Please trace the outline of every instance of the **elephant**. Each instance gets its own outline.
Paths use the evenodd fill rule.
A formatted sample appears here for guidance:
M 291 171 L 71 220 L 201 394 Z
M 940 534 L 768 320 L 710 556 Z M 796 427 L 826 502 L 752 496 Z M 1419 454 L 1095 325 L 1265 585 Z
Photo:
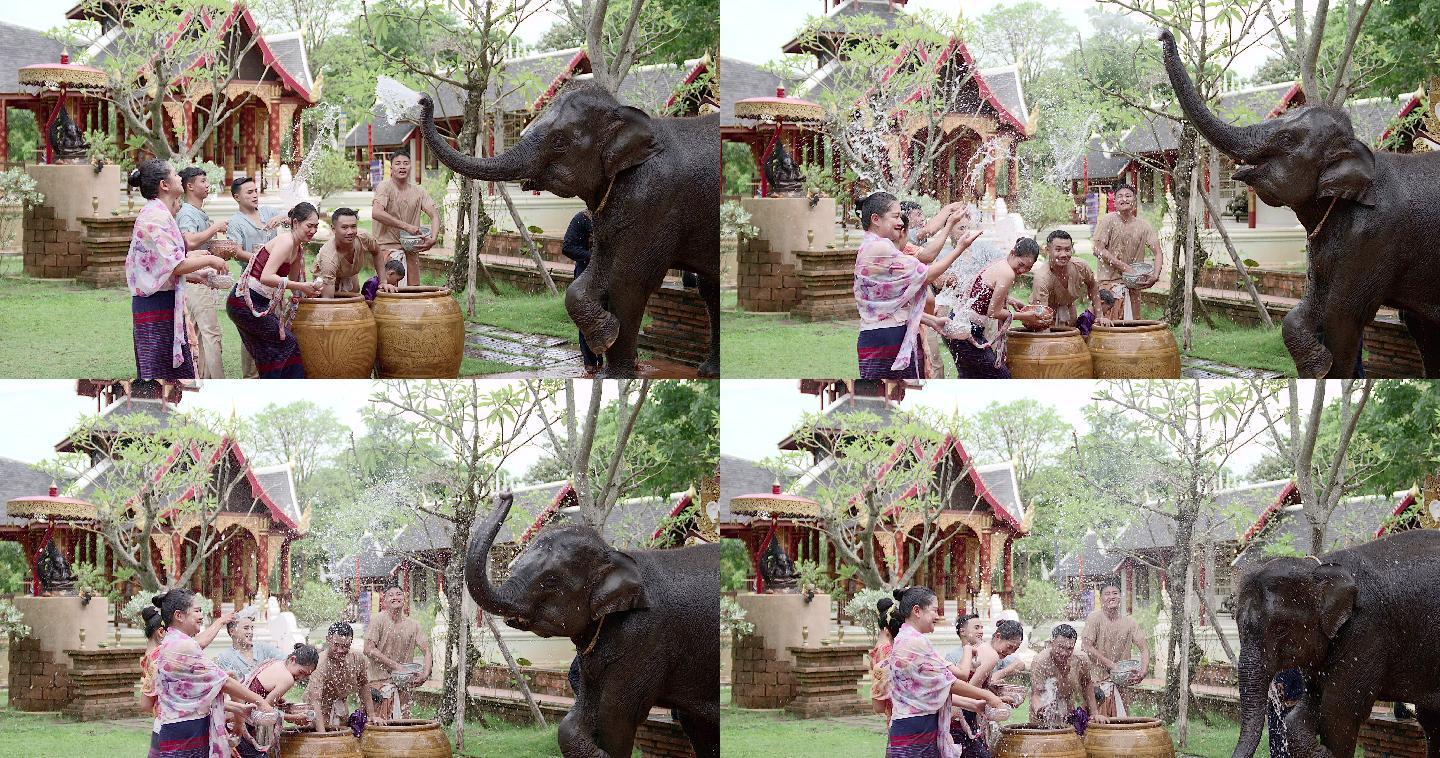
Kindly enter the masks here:
M 719 754 L 719 546 L 711 544 L 662 550 L 621 551 L 612 547 L 591 527 L 576 524 L 545 527 L 511 564 L 509 577 L 497 587 L 488 578 L 489 550 L 514 501 L 512 493 L 502 492 L 492 513 L 476 530 L 467 547 L 465 575 L 470 594 L 484 611 L 503 617 L 509 626 L 545 637 L 568 636 L 577 648 L 580 681 L 574 706 L 559 725 L 559 745 L 566 758 L 630 758 L 636 731 L 654 706 L 671 708 L 699 758 L 716 758 Z
M 1172 33 L 1161 32 L 1166 70 L 1186 118 L 1211 145 L 1243 166 L 1233 178 L 1250 186 L 1263 203 L 1292 208 L 1307 232 L 1307 285 L 1303 298 L 1283 319 L 1282 336 L 1301 378 L 1348 378 L 1357 372 L 1363 330 L 1382 305 L 1397 308 L 1421 354 L 1426 377 L 1440 377 L 1440 263 L 1425 241 L 1440 222 L 1440 153 L 1409 154 L 1375 153 L 1356 137 L 1347 112 L 1332 106 L 1302 106 L 1252 126 L 1238 127 L 1222 122 L 1205 107 L 1181 61 Z
M 638 334 L 649 298 L 661 285 L 666 272 L 673 268 L 695 273 L 709 314 L 709 355 L 697 368 L 700 377 L 718 377 L 720 336 L 719 215 L 721 171 L 718 115 L 653 119 L 642 110 L 621 104 L 612 94 L 594 82 L 570 83 L 523 132 L 518 143 L 497 157 L 481 158 L 461 154 L 439 135 L 434 125 L 432 100 L 420 99 L 422 128 L 428 145 L 443 163 L 465 177 L 488 181 L 522 181 L 522 188 L 582 199 L 593 215 L 594 252 L 590 266 L 566 289 L 565 308 L 594 351 L 607 357 L 603 377 L 634 377 Z
M 1435 621 L 1440 612 L 1440 531 L 1415 529 L 1317 557 L 1271 559 L 1241 576 L 1236 595 L 1236 619 L 1240 641 L 1238 663 L 1241 727 L 1233 758 L 1252 758 L 1266 720 L 1267 694 L 1272 677 L 1279 671 L 1299 667 L 1308 685 L 1305 697 L 1286 718 L 1290 749 L 1294 756 L 1352 756 L 1359 731 L 1377 700 L 1413 702 L 1428 740 L 1428 758 L 1440 758 L 1440 648 L 1435 647 Z

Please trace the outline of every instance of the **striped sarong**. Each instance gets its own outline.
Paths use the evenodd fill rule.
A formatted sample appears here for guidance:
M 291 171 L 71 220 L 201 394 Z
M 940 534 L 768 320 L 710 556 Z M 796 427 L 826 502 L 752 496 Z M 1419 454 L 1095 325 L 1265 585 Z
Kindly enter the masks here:
M 194 365 L 189 344 L 182 346 L 184 359 L 180 367 L 173 366 L 174 325 L 176 292 L 172 290 L 160 290 L 149 296 L 132 296 L 132 313 L 134 352 L 138 379 L 195 379 Z
M 209 725 L 210 719 L 206 717 L 162 725 L 158 732 L 153 732 L 148 758 L 209 758 Z
M 966 729 L 959 719 L 951 720 L 950 729 L 952 739 L 962 748 L 962 754 L 968 758 L 991 758 L 991 752 L 982 735 L 982 731 L 978 725 L 978 718 L 975 713 L 957 709 L 957 713 L 963 717 L 970 728 Z
M 887 744 L 885 758 L 940 758 L 938 718 L 938 713 L 892 720 Z
M 856 344 L 860 379 L 911 379 L 924 378 L 922 373 L 925 360 L 923 341 L 917 339 L 914 343 L 915 355 L 909 365 L 904 370 L 895 370 L 891 368 L 902 347 L 907 325 L 899 325 L 885 328 L 861 330 Z
M 995 347 L 991 345 L 981 348 L 976 345 L 986 343 L 984 328 L 977 324 L 971 326 L 971 340 L 944 339 L 957 368 L 957 378 L 966 379 L 1012 379 L 1009 369 L 1002 363 L 997 367 L 997 355 Z
M 260 379 L 305 378 L 299 345 L 293 333 L 288 333 L 284 339 L 280 339 L 280 322 L 277 311 L 257 318 L 243 299 L 236 294 L 233 287 L 226 302 L 227 314 L 236 326 L 245 347 L 254 359 Z M 270 300 L 263 295 L 253 290 L 249 293 L 251 301 L 257 309 L 263 310 L 268 307 Z

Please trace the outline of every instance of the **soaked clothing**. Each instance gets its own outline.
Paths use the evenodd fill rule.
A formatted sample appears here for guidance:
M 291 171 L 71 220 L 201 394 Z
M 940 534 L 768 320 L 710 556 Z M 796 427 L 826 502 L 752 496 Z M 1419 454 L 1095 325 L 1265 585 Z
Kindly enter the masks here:
M 1102 250 L 1129 265 L 1146 260 L 1146 252 L 1159 251 L 1158 235 L 1150 223 L 1137 215 L 1126 222 L 1119 212 L 1110 212 L 1100 219 L 1092 236 L 1093 244 L 1097 253 Z M 1095 306 L 1102 309 L 1102 315 L 1115 320 L 1138 319 L 1141 314 L 1140 290 L 1128 288 L 1121 279 L 1125 270 L 1116 268 L 1101 260 L 1098 264 L 1098 286 L 1116 295 L 1113 301 Z
M 937 714 L 930 714 L 892 720 L 889 727 L 885 758 L 941 758 L 945 755 L 940 748 L 940 733 Z
M 972 301 L 968 339 L 947 335 L 945 342 L 956 365 L 956 377 L 964 379 L 1010 379 L 1011 374 L 1000 352 L 999 338 L 992 342 L 987 340 L 985 326 L 990 320 L 987 316 L 995 293 L 993 285 L 985 282 L 982 276 L 976 278 L 969 291 L 967 299 Z
M 137 216 L 125 264 L 127 287 L 132 297 L 133 340 L 137 375 L 138 379 L 193 379 L 195 375 L 186 326 L 185 295 L 181 276 L 174 271 L 186 259 L 188 251 L 181 229 L 166 204 L 154 198 L 146 204 Z
M 419 217 L 425 201 L 428 196 L 424 189 L 408 179 L 402 187 L 392 179 L 386 179 L 375 188 L 374 204 L 396 218 L 408 224 L 419 226 Z M 404 232 L 401 228 L 388 225 L 376 220 L 373 225 L 375 230 L 374 238 L 380 249 L 388 251 L 401 249 L 399 235 Z
M 368 695 L 366 659 L 362 653 L 352 648 L 345 657 L 337 662 L 328 651 L 322 652 L 317 665 L 309 680 L 305 695 L 305 702 L 314 707 L 317 713 L 326 713 L 330 720 L 332 730 L 351 719 L 346 702 L 353 695 L 363 714 L 364 699 Z
M 238 281 L 227 298 L 226 311 L 239 332 L 246 349 L 254 358 L 260 377 L 264 379 L 285 378 L 305 378 L 299 345 L 293 333 L 286 332 L 283 337 L 278 309 L 257 317 L 239 293 L 239 288 L 246 284 Z M 254 256 L 248 269 L 251 279 L 249 297 L 256 311 L 263 312 L 270 307 L 271 296 L 261 292 L 273 292 L 277 298 L 283 291 L 260 284 L 259 277 L 268 260 L 269 250 L 262 246 Z M 275 272 L 277 276 L 288 277 L 292 261 L 287 260 Z
M 920 378 L 923 370 L 923 347 L 919 339 L 919 326 L 929 291 L 926 265 L 913 256 L 905 254 L 889 240 L 867 231 L 860 246 L 855 263 L 853 291 L 862 325 L 857 350 L 862 378 Z M 888 355 L 892 362 L 883 369 L 887 372 L 903 372 L 892 376 L 876 375 L 881 360 Z M 865 336 L 866 331 L 883 331 L 883 334 Z M 898 333 L 892 331 L 895 327 L 903 327 Z
M 1031 721 L 1057 727 L 1066 725 L 1081 703 L 1085 702 L 1085 689 L 1092 686 L 1091 661 L 1083 651 L 1077 650 L 1072 654 L 1063 670 L 1053 662 L 1053 647 L 1049 647 L 1037 655 L 1030 665 L 1031 685 Z
M 207 717 L 165 724 L 153 731 L 147 758 L 212 758 L 214 754 L 210 749 L 210 718 Z
M 893 708 L 889 692 L 890 687 L 888 671 L 886 661 L 891 653 L 892 643 L 882 640 L 870 651 L 871 671 L 873 683 L 871 689 L 871 699 L 884 707 L 888 719 Z
M 926 362 L 924 340 L 916 339 L 913 346 L 914 358 L 906 368 L 896 370 L 892 367 L 904 346 L 907 333 L 907 324 L 877 329 L 862 329 L 857 339 L 857 354 L 861 379 L 912 379 L 923 378 L 922 369 Z
M 360 288 L 358 276 L 366 263 L 373 264 L 375 254 L 379 252 L 379 248 L 375 240 L 368 233 L 360 232 L 348 254 L 338 250 L 334 236 L 322 246 L 317 255 L 314 270 L 316 278 L 322 277 L 328 282 L 333 282 L 337 296 L 342 292 L 358 292 Z
M 246 681 L 253 670 L 269 661 L 280 659 L 285 657 L 277 647 L 264 642 L 259 642 L 254 645 L 248 660 L 237 650 L 233 648 L 222 653 L 216 657 L 216 663 L 239 681 Z
M 1054 313 L 1054 325 L 1061 327 L 1078 327 L 1080 314 L 1075 303 L 1082 298 L 1089 298 L 1090 286 L 1097 286 L 1095 275 L 1084 262 L 1072 259 L 1063 271 L 1052 266 L 1049 260 L 1037 263 L 1032 270 L 1032 286 L 1031 303 L 1050 307 Z
M 413 661 L 417 650 L 425 638 L 418 622 L 408 616 L 403 616 L 396 622 L 389 612 L 382 612 L 373 616 L 365 631 L 365 639 L 370 646 L 386 657 L 403 665 Z M 367 678 L 372 687 L 390 682 L 391 672 L 372 659 L 367 659 Z

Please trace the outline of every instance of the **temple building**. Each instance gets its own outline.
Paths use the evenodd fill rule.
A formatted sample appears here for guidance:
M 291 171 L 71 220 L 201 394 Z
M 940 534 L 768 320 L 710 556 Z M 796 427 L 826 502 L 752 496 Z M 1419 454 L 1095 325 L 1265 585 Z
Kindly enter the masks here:
M 312 76 L 300 32 L 265 34 L 248 8 L 238 2 L 224 18 L 195 17 L 190 23 L 219 24 L 233 35 L 233 44 L 247 51 L 238 65 L 238 76 L 226 86 L 224 97 L 236 107 L 210 135 L 197 157 L 225 167 L 227 182 L 236 175 L 259 176 L 293 156 L 281 156 L 283 133 L 299 135 L 293 149 L 297 155 L 304 150 L 303 131 L 299 129 L 301 113 L 319 100 L 321 82 Z M 42 162 L 45 152 L 45 124 L 56 104 L 57 93 L 49 91 L 39 93 L 18 83 L 17 70 L 26 65 L 59 63 L 63 46 L 40 31 L 0 22 L 0 146 L 7 143 L 7 108 L 33 111 L 42 130 L 38 156 L 24 156 L 25 162 Z M 92 128 L 115 136 L 117 143 L 124 144 L 128 130 L 110 102 L 97 94 L 71 90 L 66 99 L 66 108 L 81 132 Z M 209 110 L 211 96 L 206 84 L 189 91 L 173 84 L 163 106 L 166 134 L 197 135 L 202 114 Z M 79 63 L 101 66 L 117 41 L 112 29 L 106 29 L 99 44 L 86 51 L 70 51 Z M 66 13 L 67 20 L 109 23 L 105 16 L 92 13 L 85 3 L 78 3 Z
M 932 587 L 943 602 L 954 599 L 960 608 L 976 609 L 977 602 L 997 594 L 1007 608 L 1013 603 L 1013 550 L 1015 541 L 1026 536 L 1025 515 L 1012 462 L 977 464 L 959 439 L 947 436 L 940 448 L 927 454 L 925 464 L 936 472 L 932 490 L 947 493 L 948 501 L 932 516 L 933 544 L 940 545 L 914 577 L 914 584 Z M 812 465 L 788 483 L 775 482 L 772 474 L 752 461 L 722 454 L 719 514 L 720 536 L 743 541 L 752 557 L 764 551 L 771 520 L 733 513 L 730 501 L 737 496 L 769 492 L 803 498 L 814 495 L 835 463 L 824 449 L 790 435 L 777 443 L 781 450 L 803 450 L 811 455 Z M 871 380 L 801 380 L 800 392 L 820 398 L 825 419 L 835 419 L 834 433 L 854 428 L 842 422 L 845 415 L 864 411 L 885 420 L 895 414 L 908 386 Z M 887 523 L 876 530 L 876 550 L 900 572 L 914 563 L 925 525 L 923 514 L 903 512 L 898 503 L 917 494 L 918 486 L 894 497 L 896 505 L 886 509 Z M 818 562 L 835 577 L 839 556 L 817 524 L 818 508 L 813 516 L 795 515 L 777 520 L 772 536 L 791 559 Z M 827 428 L 823 421 L 816 429 L 823 436 Z M 904 445 L 896 440 L 897 452 Z M 752 573 L 752 588 L 758 576 Z
M 237 441 L 227 438 L 209 455 L 176 446 L 171 453 L 171 466 L 199 467 L 207 473 L 207 485 L 229 494 L 210 522 L 215 549 L 192 576 L 187 586 L 216 601 L 214 612 L 218 615 L 222 601 L 241 609 L 259 595 L 276 596 L 287 609 L 291 598 L 291 555 L 293 543 L 307 535 L 310 510 L 299 503 L 291 464 L 255 467 Z M 88 436 L 69 433 L 55 446 L 56 452 L 88 455 L 91 465 L 76 481 L 57 483 L 67 496 L 86 501 L 104 481 L 112 462 L 102 451 L 113 427 L 107 428 L 102 419 L 128 414 L 143 414 L 165 424 L 188 387 L 177 383 L 147 382 L 99 382 L 84 380 L 77 383 L 78 394 L 94 396 L 106 405 L 100 410 L 102 421 Z M 180 504 L 205 496 L 198 486 L 164 495 L 176 508 L 152 534 L 149 558 L 158 573 L 175 583 L 183 566 L 193 558 L 203 528 L 198 516 L 179 509 Z M 53 533 L 56 545 L 69 562 L 84 561 L 98 566 L 112 582 L 120 565 L 94 522 L 69 524 Z M 28 464 L 0 459 L 0 500 L 42 494 L 50 479 Z M 34 544 L 32 523 L 0 514 L 0 540 L 20 542 L 30 563 L 41 545 Z M 141 590 L 133 579 L 126 595 Z
M 1030 138 L 1031 126 L 1017 66 L 980 69 L 963 39 L 951 38 L 936 50 L 897 51 L 897 66 L 910 54 L 915 64 L 932 68 L 935 80 L 954 88 L 955 99 L 941 119 L 940 156 L 928 165 L 919 167 L 911 158 L 916 144 L 931 142 L 924 132 L 886 134 L 885 138 L 902 156 L 900 170 L 925 172 L 915 185 L 915 193 L 932 196 L 944 202 L 966 198 L 1005 198 L 1010 207 L 1017 207 L 1019 186 L 1017 150 L 1019 143 Z M 722 58 L 724 85 L 720 102 L 722 140 L 747 144 L 758 162 L 772 131 L 735 116 L 735 103 L 743 99 L 775 96 L 782 85 L 787 95 L 802 99 L 824 88 L 845 60 L 845 40 L 848 19 L 860 16 L 876 17 L 883 27 L 892 27 L 905 12 L 907 0 L 822 0 L 824 15 L 814 40 L 793 38 L 779 52 L 814 56 L 815 68 L 803 81 L 785 81 L 755 64 L 731 58 Z M 838 179 L 845 169 L 843 155 L 819 130 L 788 128 L 782 142 L 796 164 L 824 166 Z

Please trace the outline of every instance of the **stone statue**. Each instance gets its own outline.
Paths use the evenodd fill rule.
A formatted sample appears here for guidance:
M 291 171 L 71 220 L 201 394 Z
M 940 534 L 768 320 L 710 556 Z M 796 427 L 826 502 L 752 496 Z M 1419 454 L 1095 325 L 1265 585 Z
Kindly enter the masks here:
M 794 569 L 793 563 L 781 547 L 778 539 L 772 539 L 765 553 L 760 562 L 761 573 L 767 588 L 773 592 L 790 592 L 796 589 L 798 582 L 798 576 Z
M 75 578 L 68 563 L 56 546 L 55 542 L 51 540 L 42 551 L 37 568 L 37 574 L 41 585 L 46 593 L 66 592 L 75 589 Z
M 799 197 L 804 195 L 803 177 L 799 167 L 792 159 L 787 149 L 782 144 L 776 146 L 764 168 L 770 191 L 773 196 Z
M 50 128 L 48 135 L 49 143 L 53 151 L 56 162 L 83 162 L 86 157 L 89 147 L 76 125 L 70 118 L 66 109 L 61 108 L 58 116 Z

